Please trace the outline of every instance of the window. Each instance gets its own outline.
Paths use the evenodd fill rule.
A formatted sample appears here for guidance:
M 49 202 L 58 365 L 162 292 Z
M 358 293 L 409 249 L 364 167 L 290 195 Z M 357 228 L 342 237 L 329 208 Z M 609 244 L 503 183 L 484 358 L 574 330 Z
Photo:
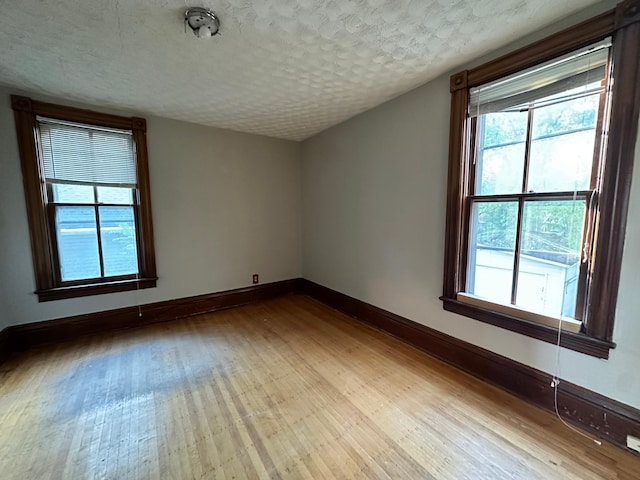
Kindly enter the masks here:
M 553 319 L 564 318 L 563 328 L 579 333 L 583 316 L 587 274 L 592 256 L 592 238 L 596 221 L 595 208 L 601 187 L 601 152 L 607 126 L 609 41 L 605 41 L 500 80 L 471 89 L 469 113 L 471 129 L 468 201 L 470 212 L 464 226 L 468 231 L 466 284 L 458 300 L 480 304 L 482 299 L 505 306 L 510 305 L 538 315 L 530 318 L 553 325 Z
M 610 12 L 485 65 L 452 76 L 452 106 L 444 290 L 442 299 L 445 309 L 554 343 L 559 325 L 563 328 L 562 346 L 604 358 L 615 344 L 611 341 L 632 166 L 640 105 L 637 74 L 640 63 L 634 53 L 640 34 L 637 12 L 628 6 L 637 2 L 624 2 Z
M 38 296 L 40 301 L 153 287 L 156 281 L 146 151 L 144 119 L 120 117 L 39 102 L 23 97 L 11 96 L 18 134 L 29 220 Z

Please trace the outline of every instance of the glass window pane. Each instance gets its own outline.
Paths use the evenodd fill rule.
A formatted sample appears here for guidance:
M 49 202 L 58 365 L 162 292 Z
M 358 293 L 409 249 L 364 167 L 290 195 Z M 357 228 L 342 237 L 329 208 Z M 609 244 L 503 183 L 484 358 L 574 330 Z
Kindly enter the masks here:
M 56 231 L 62 281 L 69 281 L 101 277 L 96 225 L 95 212 L 93 207 L 62 206 L 56 208 Z
M 535 109 L 533 117 L 533 140 L 559 133 L 570 132 L 583 129 L 590 129 L 596 127 L 600 95 L 596 94 L 585 97 L 559 103 Z M 562 93 L 557 96 L 565 96 L 580 90 L 580 88 Z
M 586 200 L 531 201 L 525 202 L 519 267 L 516 305 L 525 309 L 555 317 L 563 316 L 574 317 L 580 264 L 580 256 L 586 207 Z
M 535 192 L 589 190 L 594 153 L 595 131 L 599 107 L 600 95 L 595 94 L 584 97 L 533 110 L 532 141 L 528 190 Z M 574 91 L 563 92 L 564 96 Z
M 482 195 L 517 193 L 522 192 L 522 185 L 526 140 L 527 112 L 489 113 L 480 117 L 478 124 L 479 135 L 478 140 L 478 156 L 476 164 L 476 184 L 475 193 Z
M 471 230 L 468 265 L 467 292 L 500 303 L 510 304 L 511 299 L 518 206 L 517 202 L 478 202 L 473 205 L 471 217 Z
M 525 142 L 513 145 L 501 147 L 493 147 L 479 152 L 479 156 L 476 168 L 476 176 L 477 182 L 476 193 L 480 195 L 490 195 L 516 193 L 522 193 L 522 178 L 524 166 Z
M 585 190 L 590 189 L 590 182 L 594 153 L 595 129 L 538 139 L 532 142 L 528 184 L 528 190 L 535 192 L 566 191 Z
M 481 142 L 484 147 L 503 145 L 513 143 L 523 142 L 526 140 L 527 120 L 528 115 L 527 112 L 500 112 L 487 114 L 481 116 L 482 122 L 481 130 L 482 134 Z
M 138 263 L 135 226 L 133 207 L 99 207 L 101 240 L 102 245 L 105 276 L 116 276 L 138 273 Z
M 94 191 L 93 186 L 84 185 L 62 184 L 52 184 L 53 194 L 53 201 L 60 203 L 87 203 L 94 204 Z
M 133 202 L 133 191 L 131 188 L 113 187 L 97 187 L 98 195 L 98 203 L 116 204 L 120 204 L 131 205 Z

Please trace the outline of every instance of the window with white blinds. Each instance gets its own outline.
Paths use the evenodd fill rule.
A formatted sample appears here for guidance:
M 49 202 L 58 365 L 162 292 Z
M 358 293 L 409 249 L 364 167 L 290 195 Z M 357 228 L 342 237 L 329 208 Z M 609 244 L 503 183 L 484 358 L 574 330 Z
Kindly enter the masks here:
M 19 143 L 29 223 L 37 297 L 39 302 L 156 287 L 155 258 L 150 200 L 149 163 L 146 141 L 146 119 L 138 117 L 127 117 L 42 102 L 26 97 L 11 95 Z
M 474 297 L 556 319 L 563 318 L 564 326 L 579 331 L 585 310 L 587 279 L 600 185 L 602 141 L 606 133 L 608 69 L 610 41 L 606 40 L 507 77 L 470 89 L 470 118 L 474 135 L 469 170 L 473 178 L 466 201 L 469 206 L 466 285 L 459 293 L 462 302 Z
M 47 118 L 37 117 L 40 133 L 45 181 L 57 183 L 71 183 L 126 187 L 133 188 L 137 184 L 134 150 L 131 131 L 101 128 L 67 122 L 62 122 Z
M 640 31 L 636 8 L 640 0 L 620 2 L 615 8 L 485 63 L 458 72 L 450 77 L 451 102 L 443 301 L 444 309 L 522 334 L 601 358 L 608 358 L 612 343 L 632 176 L 640 117 L 639 55 Z
M 136 235 L 135 209 L 136 166 L 132 131 L 104 128 L 37 117 L 44 179 L 47 189 L 49 223 L 55 246 L 56 277 L 61 284 L 126 278 L 139 272 Z

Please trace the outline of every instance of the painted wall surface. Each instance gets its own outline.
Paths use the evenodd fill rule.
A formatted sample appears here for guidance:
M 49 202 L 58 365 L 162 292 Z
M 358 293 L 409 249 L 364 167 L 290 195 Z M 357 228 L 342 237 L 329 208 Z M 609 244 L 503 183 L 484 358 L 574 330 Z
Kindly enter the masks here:
M 442 310 L 441 304 L 444 240 L 450 101 L 448 76 L 443 76 L 419 88 L 303 142 L 303 277 L 468 342 L 546 372 L 555 372 L 556 346 Z M 636 291 L 640 281 L 640 173 L 640 153 L 637 149 L 633 186 L 614 335 L 617 345 L 608 361 L 562 349 L 560 374 L 562 378 L 638 408 L 640 404 L 640 375 L 637 367 L 640 363 L 640 297 Z M 583 18 L 574 18 L 542 33 L 546 34 Z M 531 42 L 531 37 L 510 48 Z
M 301 273 L 300 144 L 293 142 L 147 116 L 150 175 L 158 280 L 158 288 L 41 303 L 37 301 L 29 240 L 29 235 L 16 136 L 9 95 L 17 92 L 0 88 L 0 328 L 10 325 L 99 311 L 144 303 L 226 290 L 250 285 L 252 273 L 259 273 L 261 283 L 299 277 Z M 102 111 L 98 106 L 85 107 Z

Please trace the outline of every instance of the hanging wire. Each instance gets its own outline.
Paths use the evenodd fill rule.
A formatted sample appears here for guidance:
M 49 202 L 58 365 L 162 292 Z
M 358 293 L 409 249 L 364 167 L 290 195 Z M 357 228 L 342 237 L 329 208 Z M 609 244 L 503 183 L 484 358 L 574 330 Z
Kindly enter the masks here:
M 560 354 L 561 330 L 562 320 L 558 320 L 558 325 L 556 349 L 556 368 L 555 373 L 551 382 L 551 387 L 554 388 L 554 409 L 557 417 L 567 428 L 590 440 L 599 446 L 603 444 L 601 441 L 593 437 L 582 432 L 571 425 L 564 420 L 559 413 L 558 404 L 558 386 L 560 383 L 559 375 L 560 369 Z
M 602 445 L 601 441 L 577 429 L 565 421 L 560 415 L 558 405 L 558 387 L 560 383 L 561 357 L 561 345 L 562 319 L 558 319 L 558 323 L 556 345 L 556 350 L 555 371 L 550 385 L 554 390 L 554 409 L 557 417 L 566 427 L 593 442 L 597 445 Z M 587 243 L 588 239 L 586 230 L 583 234 L 583 256 L 586 256 Z M 593 194 L 591 194 L 589 208 L 587 211 L 590 216 L 587 225 L 590 226 L 591 222 L 591 209 L 593 198 Z M 575 209 L 575 202 L 577 198 L 577 185 L 574 181 L 573 205 Z M 588 73 L 585 82 L 585 90 L 589 84 Z M 571 220 L 570 231 L 572 230 L 574 219 L 572 215 Z M 589 73 L 591 65 L 589 65 Z
M 142 312 L 141 303 L 139 297 L 140 286 L 139 279 L 139 274 L 140 273 L 136 272 L 136 287 L 135 298 L 135 302 L 138 308 L 138 317 L 142 317 Z

